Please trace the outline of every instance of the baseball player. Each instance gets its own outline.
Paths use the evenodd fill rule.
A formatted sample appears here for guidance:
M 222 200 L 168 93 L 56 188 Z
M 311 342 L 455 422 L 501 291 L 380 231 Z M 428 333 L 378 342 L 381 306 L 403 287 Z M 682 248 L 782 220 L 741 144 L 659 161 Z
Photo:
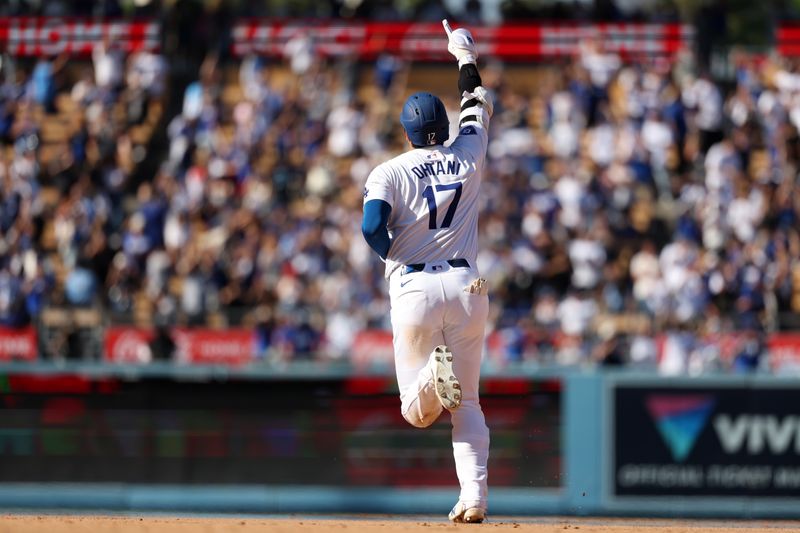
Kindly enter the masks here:
M 465 29 L 452 30 L 445 19 L 449 51 L 458 60 L 461 103 L 458 134 L 448 147 L 449 123 L 443 103 L 437 96 L 423 92 L 410 95 L 399 116 L 411 149 L 373 169 L 365 185 L 362 231 L 367 242 L 385 261 L 390 295 L 396 372 L 400 392 L 402 416 L 415 427 L 428 428 L 446 408 L 451 413 L 453 453 L 461 489 L 460 498 L 448 516 L 454 522 L 481 523 L 487 512 L 487 469 L 489 434 L 479 402 L 478 388 L 484 332 L 488 311 L 487 286 L 476 268 L 478 213 L 481 181 L 488 139 L 487 129 L 493 108 L 476 67 L 477 49 L 471 34 Z

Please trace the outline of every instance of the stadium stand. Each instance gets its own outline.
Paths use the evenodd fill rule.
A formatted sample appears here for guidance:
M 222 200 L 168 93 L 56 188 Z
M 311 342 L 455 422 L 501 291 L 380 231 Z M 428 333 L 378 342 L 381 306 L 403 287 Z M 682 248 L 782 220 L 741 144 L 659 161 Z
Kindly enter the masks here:
M 258 357 L 274 362 L 302 359 L 348 359 L 360 332 L 389 329 L 381 265 L 370 256 L 358 232 L 362 184 L 372 166 L 403 148 L 396 117 L 397 103 L 418 85 L 437 85 L 454 118 L 457 104 L 454 79 L 433 66 L 411 65 L 389 54 L 373 62 L 322 58 L 309 40 L 298 36 L 286 43 L 283 58 L 207 56 L 188 84 L 170 87 L 166 61 L 156 52 L 121 53 L 105 43 L 95 47 L 91 63 L 66 63 L 64 56 L 3 63 L 0 177 L 3 183 L 0 324 L 11 327 L 36 324 L 44 355 L 102 358 L 104 328 L 122 324 L 169 336 L 169 327 L 244 328 L 256 332 Z M 489 357 L 500 363 L 523 362 L 659 366 L 666 373 L 759 369 L 769 334 L 798 326 L 795 313 L 800 309 L 796 188 L 799 74 L 791 61 L 742 57 L 729 87 L 699 72 L 688 53 L 665 59 L 624 57 L 587 38 L 575 55 L 554 68 L 505 64 L 489 58 L 484 80 L 496 99 L 482 217 L 480 268 L 493 287 Z M 171 353 L 153 353 L 147 359 L 169 358 Z

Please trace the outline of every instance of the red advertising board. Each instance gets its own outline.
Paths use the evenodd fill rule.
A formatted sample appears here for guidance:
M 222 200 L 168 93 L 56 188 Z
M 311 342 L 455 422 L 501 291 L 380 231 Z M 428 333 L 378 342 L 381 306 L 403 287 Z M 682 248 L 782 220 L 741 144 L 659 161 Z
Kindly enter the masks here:
M 33 361 L 37 359 L 38 352 L 36 331 L 33 327 L 13 328 L 0 327 L 0 361 L 20 360 L 29 361 Z
M 219 364 L 237 366 L 243 365 L 252 361 L 254 357 L 255 336 L 253 331 L 242 329 L 214 330 L 192 329 L 174 329 L 173 334 L 173 339 L 176 345 L 178 361 L 196 364 Z
M 775 46 L 780 54 L 786 56 L 795 56 L 800 55 L 800 25 L 793 23 L 787 23 L 780 25 L 776 32 Z
M 155 334 L 152 330 L 129 327 L 109 327 L 105 333 L 105 347 L 104 354 L 107 361 L 115 363 L 128 364 L 148 363 L 151 360 L 149 344 Z
M 332 21 L 314 23 L 314 31 L 310 32 L 307 20 L 245 19 L 234 25 L 232 50 L 235 55 L 257 54 L 282 56 L 288 43 L 296 38 L 311 37 L 316 53 L 327 56 L 353 55 L 365 59 L 372 59 L 384 52 L 420 60 L 444 60 L 451 59 L 445 48 L 442 26 L 437 23 L 368 23 Z M 691 43 L 695 33 L 690 26 L 681 24 L 607 23 L 584 24 L 571 22 L 507 24 L 494 27 L 471 27 L 482 55 L 512 60 L 531 60 L 576 55 L 581 41 L 591 38 L 603 43 L 605 50 L 623 55 L 672 56 Z M 69 17 L 0 17 L 0 51 L 17 56 L 44 56 L 56 54 L 89 55 L 97 44 L 107 42 L 126 52 L 159 50 L 161 31 L 160 22 L 148 20 L 124 21 Z M 785 34 L 791 36 L 791 29 L 781 29 Z
M 144 21 L 98 20 L 85 18 L 35 17 L 0 17 L 0 51 L 15 56 L 46 56 L 66 53 L 72 55 L 90 55 L 96 45 L 106 42 L 112 46 L 125 52 L 133 52 L 142 50 L 155 51 L 159 48 L 161 28 L 157 21 Z
M 171 333 L 176 349 L 175 359 L 179 362 L 189 364 L 210 364 L 239 366 L 252 362 L 254 355 L 255 336 L 253 331 L 242 329 L 216 330 L 175 328 Z M 150 362 L 151 358 L 149 344 L 153 339 L 155 334 L 153 330 L 130 327 L 113 327 L 106 330 L 105 345 L 105 359 L 110 362 L 125 364 L 138 364 Z
M 241 366 L 254 361 L 256 335 L 249 329 L 218 330 L 177 328 L 171 334 L 176 346 L 176 361 L 189 364 L 215 364 Z M 141 364 L 151 361 L 149 344 L 154 338 L 154 330 L 131 327 L 109 327 L 105 333 L 105 361 L 123 364 Z M 350 355 L 350 361 L 356 369 L 384 365 L 391 369 L 394 356 L 391 332 L 380 330 L 366 330 L 356 334 Z M 32 328 L 14 329 L 0 328 L 0 361 L 12 359 L 35 360 L 37 356 L 36 331 Z M 771 368 L 778 370 L 794 366 L 800 367 L 800 333 L 783 332 L 769 335 L 766 340 Z M 728 333 L 702 339 L 702 342 L 718 345 L 722 361 L 732 361 L 745 339 L 741 334 Z M 502 333 L 495 331 L 486 336 L 486 358 L 499 362 L 504 360 L 509 349 Z M 665 334 L 655 336 L 661 358 L 663 354 Z M 530 339 L 525 338 L 524 354 L 537 352 Z M 551 339 L 557 347 L 563 339 L 559 334 Z
M 777 370 L 790 367 L 800 367 L 800 333 L 787 333 L 775 333 L 768 338 L 767 343 L 770 356 L 770 365 L 773 369 Z
M 310 33 L 307 21 L 277 21 L 273 19 L 250 19 L 238 22 L 234 27 L 232 50 L 235 55 L 257 54 L 279 56 L 284 54 L 289 43 L 296 39 L 311 39 L 316 53 L 327 56 L 351 55 L 366 59 L 372 59 L 384 52 L 419 60 L 446 60 L 451 58 L 444 45 L 446 41 L 441 24 L 435 23 L 364 23 L 333 21 L 314 24 L 314 31 Z M 470 27 L 482 55 L 512 60 L 530 60 L 568 56 L 578 53 L 581 41 L 595 39 L 602 43 L 605 50 L 623 55 L 671 56 L 685 48 L 693 40 L 693 30 L 689 25 L 629 23 L 616 24 L 602 23 L 591 24 L 563 23 L 529 24 L 507 24 L 495 27 Z

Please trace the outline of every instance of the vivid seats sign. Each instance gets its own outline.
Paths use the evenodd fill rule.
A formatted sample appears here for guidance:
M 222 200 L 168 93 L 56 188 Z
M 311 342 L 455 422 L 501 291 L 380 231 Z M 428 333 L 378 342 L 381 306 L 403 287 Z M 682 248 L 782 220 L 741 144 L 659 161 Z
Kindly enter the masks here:
M 157 21 L 100 21 L 92 19 L 48 17 L 0 17 L 0 51 L 15 56 L 46 56 L 66 53 L 72 55 L 89 55 L 97 44 L 107 43 L 122 52 L 155 51 L 159 49 L 161 27 Z
M 309 24 L 304 21 L 277 21 L 270 19 L 252 19 L 241 21 L 234 26 L 232 50 L 235 55 L 256 54 L 278 56 L 286 54 L 288 43 L 302 39 L 309 39 L 316 53 L 327 56 L 356 56 L 362 59 L 372 59 L 385 52 L 411 59 L 440 61 L 451 59 L 446 49 L 446 38 L 441 25 L 436 23 L 345 23 L 338 21 L 315 23 L 313 32 L 309 32 Z M 647 24 L 635 23 L 613 24 L 587 24 L 562 23 L 558 24 L 508 24 L 497 27 L 478 27 L 470 29 L 475 38 L 481 55 L 513 60 L 532 60 L 576 55 L 583 40 L 592 39 L 602 43 L 604 50 L 630 56 L 671 56 L 689 46 L 693 38 L 693 28 L 679 24 Z
M 616 497 L 639 496 L 800 497 L 800 388 L 788 386 L 756 386 L 741 382 L 737 384 L 670 388 L 662 383 L 616 384 L 612 394 L 613 402 L 612 491 Z
M 240 366 L 250 363 L 254 357 L 255 335 L 253 331 L 240 329 L 216 330 L 175 328 L 169 333 L 175 346 L 174 361 L 193 364 L 210 364 Z M 128 327 L 113 327 L 106 330 L 105 345 L 105 359 L 110 362 L 125 364 L 138 364 L 150 362 L 153 358 L 151 347 L 156 335 L 153 330 Z

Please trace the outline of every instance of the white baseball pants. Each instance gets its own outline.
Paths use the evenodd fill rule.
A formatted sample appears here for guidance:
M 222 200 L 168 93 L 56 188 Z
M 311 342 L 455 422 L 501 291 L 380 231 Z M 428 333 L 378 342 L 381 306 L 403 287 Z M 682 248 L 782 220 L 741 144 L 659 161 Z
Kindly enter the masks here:
M 461 486 L 460 500 L 469 506 L 487 508 L 487 466 L 489 446 L 489 434 L 479 402 L 479 383 L 481 359 L 485 327 L 488 315 L 488 295 L 464 292 L 479 276 L 477 269 L 465 267 L 451 267 L 446 261 L 427 263 L 424 271 L 402 274 L 402 267 L 390 277 L 391 316 L 396 370 L 401 401 L 401 411 L 405 419 L 416 427 L 428 427 L 439 417 L 443 408 L 437 397 L 430 370 L 427 366 L 430 354 L 437 345 L 447 345 L 453 354 L 453 369 L 461 384 L 462 402 L 459 408 L 451 412 L 453 450 L 457 475 Z

